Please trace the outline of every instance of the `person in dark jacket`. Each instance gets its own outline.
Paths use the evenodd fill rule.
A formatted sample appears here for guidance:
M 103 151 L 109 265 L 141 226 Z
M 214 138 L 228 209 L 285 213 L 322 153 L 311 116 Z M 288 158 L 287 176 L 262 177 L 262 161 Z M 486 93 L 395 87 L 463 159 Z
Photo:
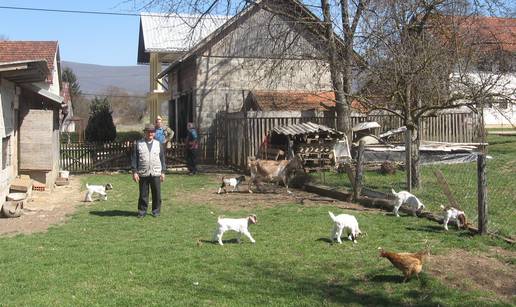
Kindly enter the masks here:
M 143 218 L 147 212 L 149 197 L 149 186 L 152 194 L 152 215 L 157 218 L 160 214 L 161 206 L 161 183 L 165 178 L 165 169 L 166 171 L 164 150 L 159 141 L 154 139 L 155 133 L 155 126 L 151 124 L 147 124 L 143 130 L 145 135 L 142 139 L 136 141 L 131 161 L 132 175 L 132 179 L 139 184 L 138 217 Z
M 187 125 L 187 130 L 188 130 L 187 134 L 186 143 L 186 161 L 190 176 L 196 174 L 198 171 L 196 163 L 197 163 L 197 151 L 199 146 L 198 135 L 197 131 L 193 123 L 189 122 Z

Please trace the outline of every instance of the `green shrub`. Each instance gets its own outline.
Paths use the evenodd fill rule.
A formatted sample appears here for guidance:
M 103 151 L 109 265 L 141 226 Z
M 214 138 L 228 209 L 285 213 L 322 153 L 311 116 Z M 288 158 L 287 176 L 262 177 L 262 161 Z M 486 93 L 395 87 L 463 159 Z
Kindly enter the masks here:
M 112 112 L 110 104 L 107 98 L 101 99 L 95 97 L 92 101 L 90 108 L 90 115 L 87 126 L 85 131 L 85 135 L 86 141 L 91 142 L 110 142 L 115 140 L 116 136 L 116 128 L 114 124 L 112 116 Z

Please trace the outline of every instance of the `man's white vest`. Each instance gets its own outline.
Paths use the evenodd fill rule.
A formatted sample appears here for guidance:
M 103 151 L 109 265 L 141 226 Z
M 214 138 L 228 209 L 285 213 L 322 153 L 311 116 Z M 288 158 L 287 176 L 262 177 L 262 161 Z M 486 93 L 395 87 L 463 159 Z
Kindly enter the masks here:
M 147 144 L 145 140 L 139 140 L 137 143 L 138 153 L 139 151 L 138 162 L 138 171 L 139 176 L 160 176 L 162 170 L 160 158 L 160 144 L 158 140 L 153 140 L 152 143 L 151 150 L 149 151 Z

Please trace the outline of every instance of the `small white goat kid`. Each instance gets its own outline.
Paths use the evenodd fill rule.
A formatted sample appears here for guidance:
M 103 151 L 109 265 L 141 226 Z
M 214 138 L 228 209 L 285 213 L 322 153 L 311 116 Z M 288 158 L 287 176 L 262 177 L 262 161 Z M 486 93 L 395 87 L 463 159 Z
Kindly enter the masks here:
M 443 224 L 445 230 L 448 231 L 448 226 L 447 226 L 449 221 L 455 221 L 458 229 L 463 228 L 465 228 L 467 223 L 466 218 L 464 211 L 461 211 L 453 207 L 446 207 L 442 205 L 441 206 L 440 206 L 442 210 L 443 208 L 444 213 L 444 217 Z
M 249 238 L 252 243 L 256 243 L 255 242 L 248 229 L 249 224 L 257 224 L 257 219 L 256 215 L 249 215 L 248 217 L 244 218 L 235 219 L 231 218 L 224 218 L 218 217 L 217 223 L 217 227 L 213 237 L 213 241 L 217 241 L 221 245 L 223 245 L 222 239 L 223 233 L 229 230 L 235 231 L 239 233 L 237 240 L 239 244 L 240 242 L 241 233 Z
M 399 216 L 398 212 L 400 207 L 404 204 L 408 206 L 412 211 L 413 215 L 416 216 L 416 212 L 423 210 L 425 207 L 423 203 L 414 195 L 407 191 L 401 191 L 397 193 L 396 193 L 394 189 L 391 189 L 392 194 L 396 197 L 396 203 L 393 212 L 396 216 L 396 217 L 400 217 Z
M 333 228 L 331 232 L 330 239 L 333 242 L 336 237 L 338 243 L 342 243 L 341 238 L 344 229 L 346 231 L 345 235 L 347 235 L 349 240 L 354 241 L 352 242 L 357 243 L 356 239 L 361 233 L 357 220 L 354 215 L 342 214 L 335 216 L 332 212 L 328 212 L 331 219 L 333 220 L 334 224 Z
M 85 201 L 89 202 L 93 202 L 92 197 L 95 193 L 99 194 L 104 198 L 102 199 L 107 200 L 107 195 L 106 191 L 108 190 L 112 190 L 113 186 L 109 183 L 105 185 L 90 185 L 86 184 L 86 187 L 87 191 L 85 195 Z
M 245 182 L 245 176 L 238 176 L 240 177 L 230 178 L 226 178 L 222 177 L 222 180 L 221 185 L 218 190 L 218 194 L 220 194 L 223 189 L 225 193 L 227 193 L 226 189 L 226 185 L 227 186 L 233 187 L 232 192 L 239 191 L 239 186 L 243 183 L 241 182 Z

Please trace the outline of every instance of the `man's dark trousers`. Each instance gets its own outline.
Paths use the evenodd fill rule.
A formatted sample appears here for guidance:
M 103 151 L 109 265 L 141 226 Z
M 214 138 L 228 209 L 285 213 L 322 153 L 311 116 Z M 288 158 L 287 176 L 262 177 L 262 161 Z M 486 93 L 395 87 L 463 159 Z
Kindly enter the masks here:
M 139 215 L 145 215 L 148 207 L 149 191 L 149 185 L 151 190 L 152 196 L 152 214 L 159 215 L 161 206 L 160 189 L 161 183 L 160 176 L 148 176 L 144 177 L 140 177 L 139 184 L 139 194 L 138 207 Z

